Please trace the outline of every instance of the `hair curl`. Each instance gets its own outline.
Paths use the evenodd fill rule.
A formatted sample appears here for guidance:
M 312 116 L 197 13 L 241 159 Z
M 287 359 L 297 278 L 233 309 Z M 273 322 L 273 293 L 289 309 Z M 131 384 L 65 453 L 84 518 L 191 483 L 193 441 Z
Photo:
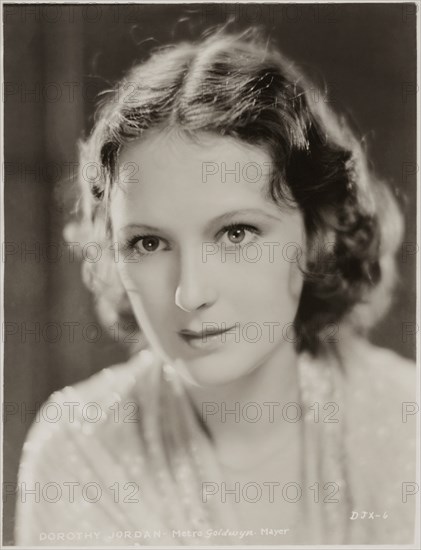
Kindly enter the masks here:
M 129 302 L 118 276 L 110 245 L 110 223 L 107 213 L 108 200 L 114 183 L 116 163 L 123 144 L 143 136 L 151 128 L 177 128 L 193 137 L 198 132 L 209 132 L 236 138 L 269 151 L 274 166 L 267 196 L 278 205 L 298 206 L 303 215 L 307 241 L 306 265 L 301 267 L 304 278 L 302 293 L 294 322 L 297 351 L 320 352 L 328 326 L 343 322 L 364 333 L 381 318 L 389 306 L 396 277 L 395 254 L 403 234 L 402 216 L 390 189 L 370 170 L 364 149 L 344 120 L 333 113 L 314 91 L 314 87 L 276 47 L 266 42 L 258 30 L 249 28 L 246 32 L 233 34 L 218 30 L 194 43 L 184 43 L 158 48 L 146 62 L 135 65 L 114 88 L 105 92 L 96 112 L 94 127 L 89 137 L 80 143 L 80 165 L 81 209 L 78 227 L 87 240 L 95 239 L 106 253 L 101 262 L 84 262 L 84 280 L 96 296 L 100 315 L 105 322 L 122 320 L 132 325 L 136 322 Z M 86 177 L 89 166 L 94 167 L 95 177 Z

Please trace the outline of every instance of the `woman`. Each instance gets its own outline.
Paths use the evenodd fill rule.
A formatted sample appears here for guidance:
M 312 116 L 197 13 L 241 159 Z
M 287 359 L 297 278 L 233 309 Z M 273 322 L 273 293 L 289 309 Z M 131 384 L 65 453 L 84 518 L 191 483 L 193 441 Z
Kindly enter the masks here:
M 24 448 L 20 472 L 16 534 L 18 544 L 68 545 L 375 544 L 412 543 L 414 527 L 415 425 L 413 412 L 415 371 L 413 364 L 391 351 L 375 347 L 366 340 L 367 331 L 387 311 L 395 278 L 394 256 L 402 237 L 402 219 L 390 191 L 369 169 L 363 149 L 348 127 L 311 93 L 312 85 L 277 51 L 251 30 L 239 35 L 219 31 L 196 43 L 184 43 L 156 51 L 148 61 L 134 67 L 101 103 L 91 135 L 81 146 L 82 215 L 77 227 L 87 240 L 101 243 L 101 261 L 84 263 L 85 279 L 97 296 L 99 312 L 105 318 L 134 319 L 146 344 L 128 363 L 108 368 L 85 381 L 54 393 L 41 409 L 41 421 L 33 425 Z M 50 422 L 51 408 L 61 413 Z M 26 490 L 36 487 L 35 499 Z

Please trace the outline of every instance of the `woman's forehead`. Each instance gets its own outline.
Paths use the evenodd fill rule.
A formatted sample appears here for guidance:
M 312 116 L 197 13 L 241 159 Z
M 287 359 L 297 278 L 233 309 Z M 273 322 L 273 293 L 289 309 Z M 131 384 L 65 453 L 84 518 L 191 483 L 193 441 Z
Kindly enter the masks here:
M 121 226 L 147 219 L 157 223 L 157 215 L 162 221 L 180 219 L 184 224 L 196 218 L 204 222 L 231 210 L 261 209 L 269 215 L 276 216 L 280 214 L 280 207 L 269 199 L 267 193 L 272 165 L 269 156 L 262 148 L 251 146 L 233 138 L 206 134 L 193 141 L 179 135 L 155 134 L 146 139 L 141 139 L 131 142 L 123 150 L 119 159 L 119 184 L 115 185 L 112 196 L 111 213 L 115 226 Z
M 119 174 L 135 169 L 146 175 L 164 173 L 168 171 L 188 172 L 205 183 L 212 179 L 215 183 L 218 179 L 223 182 L 230 180 L 238 182 L 242 179 L 246 182 L 252 182 L 257 183 L 259 179 L 267 179 L 271 171 L 272 165 L 269 153 L 261 146 L 249 144 L 229 136 L 223 136 L 211 133 L 197 133 L 192 138 L 184 133 L 176 130 L 160 131 L 149 131 L 145 136 L 124 145 L 119 156 L 118 165 Z

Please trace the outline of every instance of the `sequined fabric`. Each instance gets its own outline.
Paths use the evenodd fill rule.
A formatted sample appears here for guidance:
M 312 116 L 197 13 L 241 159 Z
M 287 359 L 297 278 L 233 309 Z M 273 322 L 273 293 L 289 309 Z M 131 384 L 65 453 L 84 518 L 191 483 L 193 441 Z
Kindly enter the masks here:
M 54 393 L 41 408 L 42 413 L 32 426 L 23 449 L 19 473 L 16 536 L 17 545 L 70 546 L 197 545 L 236 545 L 255 544 L 254 540 L 240 537 L 244 526 L 239 524 L 234 505 L 221 504 L 219 499 L 203 499 L 203 481 L 223 482 L 224 478 L 211 442 L 191 404 L 178 372 L 169 365 L 164 365 L 147 349 L 124 364 L 110 367 L 82 382 Z M 300 510 L 299 527 L 284 541 L 290 544 L 408 544 L 413 542 L 415 518 L 415 496 L 403 497 L 403 492 L 415 482 L 415 416 L 409 416 L 404 423 L 402 414 L 404 403 L 415 403 L 415 369 L 413 363 L 388 350 L 376 347 L 359 337 L 351 336 L 331 348 L 336 351 L 317 359 L 303 352 L 298 361 L 303 417 L 302 485 L 336 483 L 338 502 L 322 499 L 317 503 L 306 490 Z M 314 421 L 314 403 L 335 404 L 338 422 Z M 279 538 L 264 544 L 283 544 Z

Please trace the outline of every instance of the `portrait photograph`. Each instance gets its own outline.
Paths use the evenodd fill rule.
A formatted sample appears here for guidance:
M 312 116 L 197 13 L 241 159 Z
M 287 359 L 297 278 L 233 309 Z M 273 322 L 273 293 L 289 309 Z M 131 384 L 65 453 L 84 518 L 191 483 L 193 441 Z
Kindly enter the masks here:
M 419 470 L 419 199 L 420 161 L 419 2 L 2 2 L 2 294 L 2 547 L 102 548 L 115 547 L 357 547 L 419 548 L 420 487 Z

